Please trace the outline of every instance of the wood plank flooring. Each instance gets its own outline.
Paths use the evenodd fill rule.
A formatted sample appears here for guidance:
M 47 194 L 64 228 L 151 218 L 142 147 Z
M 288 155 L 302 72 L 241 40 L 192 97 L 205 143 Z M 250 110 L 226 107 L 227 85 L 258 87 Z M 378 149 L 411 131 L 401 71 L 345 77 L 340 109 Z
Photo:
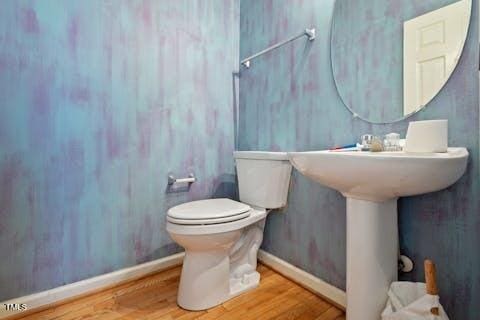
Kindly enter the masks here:
M 181 270 L 180 266 L 88 296 L 29 315 L 20 319 L 27 320 L 50 320 L 54 319 L 77 320 L 91 319 L 112 320 L 127 320 L 140 319 L 151 320 L 196 319 L 200 320 L 215 319 L 238 320 L 258 319 L 265 320 L 269 319 L 288 320 L 298 319 L 307 320 L 345 320 L 344 312 L 335 307 L 303 288 L 263 265 L 259 265 L 258 269 L 262 277 L 259 287 L 252 291 L 239 296 L 207 311 L 191 312 L 179 308 L 176 303 L 177 289 Z

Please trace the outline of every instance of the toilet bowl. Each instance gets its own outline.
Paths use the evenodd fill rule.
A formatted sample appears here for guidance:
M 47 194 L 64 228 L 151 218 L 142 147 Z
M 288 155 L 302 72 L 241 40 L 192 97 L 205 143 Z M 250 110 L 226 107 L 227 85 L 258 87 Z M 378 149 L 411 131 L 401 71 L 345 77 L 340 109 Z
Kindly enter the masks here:
M 177 299 L 178 305 L 187 310 L 204 310 L 215 306 L 240 294 L 255 288 L 259 284 L 260 274 L 256 271 L 258 250 L 262 242 L 266 217 L 270 210 L 286 206 L 291 172 L 291 166 L 285 153 L 255 152 L 235 152 L 234 156 L 238 175 L 240 202 L 227 199 L 208 199 L 181 204 L 168 210 L 167 217 L 167 230 L 174 241 L 185 249 L 185 253 Z

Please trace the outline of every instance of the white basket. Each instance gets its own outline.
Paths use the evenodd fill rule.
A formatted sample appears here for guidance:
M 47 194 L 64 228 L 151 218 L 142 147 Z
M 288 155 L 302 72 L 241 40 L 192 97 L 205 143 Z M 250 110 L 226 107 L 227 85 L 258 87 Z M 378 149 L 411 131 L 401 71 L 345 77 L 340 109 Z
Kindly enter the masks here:
M 388 293 L 388 301 L 385 309 L 382 314 L 382 320 L 450 320 L 440 304 L 438 295 L 431 295 L 426 293 L 426 287 L 425 283 L 399 282 L 393 282 Z M 439 312 L 438 316 L 431 313 L 431 308 L 438 308 Z

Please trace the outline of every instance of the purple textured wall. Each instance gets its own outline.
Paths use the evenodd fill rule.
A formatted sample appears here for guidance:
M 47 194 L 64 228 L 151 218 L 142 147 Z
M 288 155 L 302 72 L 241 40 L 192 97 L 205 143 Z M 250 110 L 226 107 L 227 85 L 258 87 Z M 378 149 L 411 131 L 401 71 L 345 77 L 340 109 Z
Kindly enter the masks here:
M 232 154 L 234 146 L 232 72 L 238 64 L 238 40 L 239 6 L 238 1 L 190 1 L 9 1 L 2 1 L 0 12 L 0 253 L 0 301 L 51 288 L 165 256 L 179 251 L 165 230 L 165 214 L 169 207 L 188 200 L 235 194 L 235 181 Z M 166 193 L 167 175 L 170 171 L 179 176 L 194 172 L 199 180 L 188 193 Z

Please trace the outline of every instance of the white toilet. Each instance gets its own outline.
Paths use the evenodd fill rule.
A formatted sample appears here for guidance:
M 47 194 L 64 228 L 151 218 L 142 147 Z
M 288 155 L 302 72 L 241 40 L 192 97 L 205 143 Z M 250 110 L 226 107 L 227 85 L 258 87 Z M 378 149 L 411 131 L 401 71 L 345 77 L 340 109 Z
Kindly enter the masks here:
M 178 293 L 178 304 L 183 308 L 189 310 L 202 310 L 210 308 L 259 285 L 260 275 L 256 270 L 258 250 L 262 242 L 266 216 L 271 209 L 281 208 L 286 205 L 291 172 L 291 166 L 286 153 L 260 152 L 235 152 L 234 156 L 236 163 L 239 187 L 240 202 L 227 199 L 213 199 L 196 201 L 182 204 L 168 210 L 167 219 L 167 230 L 174 241 L 186 249 Z

